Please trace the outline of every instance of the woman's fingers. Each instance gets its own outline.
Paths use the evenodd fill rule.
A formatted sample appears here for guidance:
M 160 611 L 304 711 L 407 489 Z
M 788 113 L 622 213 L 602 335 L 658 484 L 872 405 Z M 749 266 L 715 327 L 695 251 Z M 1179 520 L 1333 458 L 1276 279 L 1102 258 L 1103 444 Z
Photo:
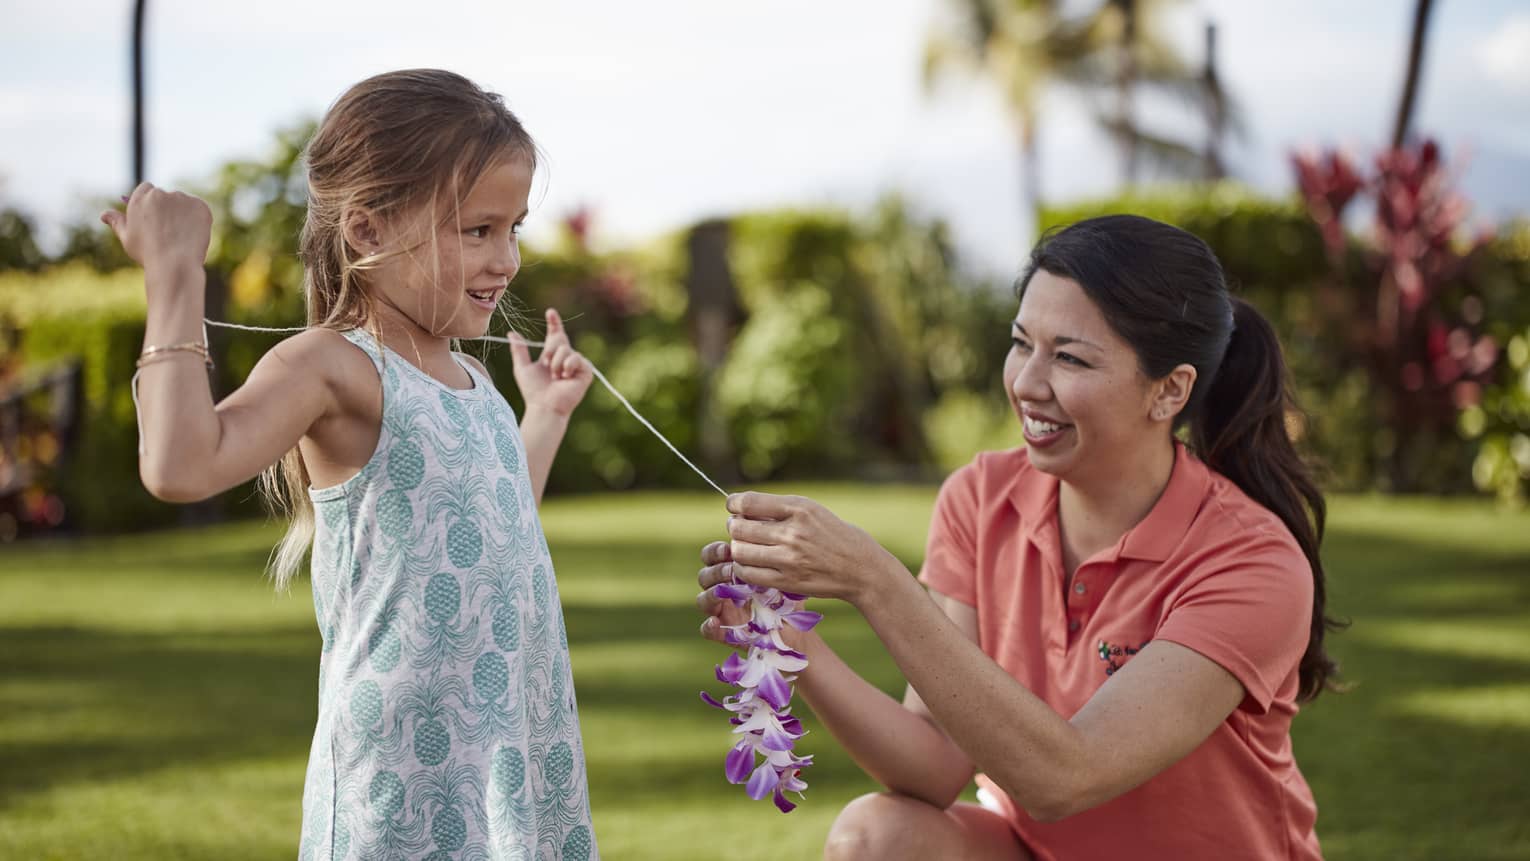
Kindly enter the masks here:
M 716 616 L 709 616 L 702 622 L 699 630 L 703 638 L 726 645 L 730 645 L 726 638 L 727 633 L 725 624 Z
M 727 524 L 727 530 L 731 539 L 736 542 L 741 541 L 762 545 L 775 545 L 788 543 L 789 537 L 778 521 L 754 520 L 737 516 L 729 516 Z
M 704 567 L 698 572 L 698 585 L 705 590 L 720 584 L 732 582 L 731 563 L 724 562 Z
M 708 544 L 701 550 L 701 560 L 704 565 L 714 565 L 731 560 L 730 543 L 721 541 L 716 541 Z
M 750 565 L 734 561 L 731 565 L 732 577 L 739 582 L 767 588 L 783 588 L 786 580 L 780 570 L 774 567 Z
M 729 495 L 726 506 L 730 513 L 757 520 L 785 520 L 793 514 L 801 500 L 797 497 L 783 496 L 752 491 Z
M 704 638 L 726 644 L 726 628 L 746 624 L 749 620 L 749 611 L 739 607 L 730 600 L 718 597 L 710 588 L 698 593 L 695 604 L 705 617 L 699 629 Z

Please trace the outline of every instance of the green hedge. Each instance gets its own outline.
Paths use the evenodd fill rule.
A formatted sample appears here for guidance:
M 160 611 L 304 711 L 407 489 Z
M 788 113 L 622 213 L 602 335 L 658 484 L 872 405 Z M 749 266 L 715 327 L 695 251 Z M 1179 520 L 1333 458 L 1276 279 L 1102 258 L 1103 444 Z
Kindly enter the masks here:
M 0 325 L 17 331 L 16 346 L 26 367 L 41 367 L 64 361 L 79 362 L 82 409 L 67 458 L 55 478 L 70 528 L 93 532 L 133 530 L 185 521 L 211 519 L 235 513 L 252 515 L 261 509 L 251 482 L 205 503 L 187 507 L 160 502 L 145 491 L 138 476 L 137 427 L 130 383 L 143 340 L 146 309 L 141 271 L 132 269 L 102 274 L 83 263 L 72 263 L 35 274 L 16 272 L 0 273 Z M 211 329 L 209 336 L 219 363 L 213 383 L 215 393 L 226 394 L 247 377 L 254 364 L 281 336 Z M 291 325 L 290 321 L 243 313 L 235 318 L 250 325 Z
M 732 463 L 706 465 L 722 480 L 885 474 L 937 475 L 970 458 L 974 447 L 1019 443 L 999 383 L 1014 299 L 1007 285 L 987 284 L 962 274 L 943 224 L 917 220 L 895 199 L 869 214 L 779 211 L 741 216 L 731 223 L 730 261 L 746 316 L 715 382 L 715 412 L 735 450 Z M 1339 352 L 1314 322 L 1311 286 L 1329 274 L 1321 239 L 1297 203 L 1266 200 L 1230 184 L 1082 203 L 1043 212 L 1045 226 L 1112 212 L 1136 212 L 1182 226 L 1209 241 L 1236 287 L 1269 314 L 1281 332 L 1309 417 L 1303 439 L 1330 470 L 1330 488 L 1375 486 L 1378 453 L 1387 441 L 1364 370 L 1334 361 Z M 141 275 L 136 269 L 105 275 L 79 264 L 35 273 L 0 273 L 0 323 L 20 331 L 19 348 L 28 366 L 74 359 L 82 364 L 85 412 L 68 468 L 58 479 L 72 525 L 90 532 L 139 528 L 187 518 L 187 510 L 153 501 L 136 478 L 136 430 L 128 386 L 145 323 Z M 699 362 L 687 327 L 685 231 L 632 250 L 600 255 L 571 240 L 549 249 L 529 251 L 512 295 L 535 337 L 545 307 L 563 308 L 576 344 L 682 452 L 697 454 L 701 406 Z M 1530 334 L 1530 230 L 1509 231 L 1482 252 L 1475 276 L 1487 319 L 1510 354 L 1478 410 L 1463 415 L 1463 437 L 1440 440 L 1433 461 L 1443 489 L 1470 482 L 1474 455 L 1479 484 L 1509 498 L 1522 495 L 1530 440 L 1530 387 L 1522 360 Z M 699 480 L 598 385 L 577 412 L 549 482 L 554 491 L 637 486 L 693 486 Z M 258 241 L 241 261 L 214 261 L 214 278 L 230 283 L 227 319 L 252 325 L 293 326 L 300 322 L 301 300 L 293 250 Z M 213 329 L 211 336 L 220 364 L 214 390 L 225 394 L 243 381 L 259 357 L 283 336 Z M 516 409 L 521 409 L 507 347 L 472 344 Z M 248 485 L 190 513 L 201 516 L 258 510 Z
M 0 323 L 20 331 L 18 346 L 26 366 L 43 366 L 62 361 L 78 361 L 81 366 L 82 407 L 74 443 L 57 478 L 68 524 L 91 529 L 128 529 L 165 523 L 174 518 L 173 508 L 150 497 L 138 481 L 135 418 L 129 384 L 143 336 L 145 308 L 141 274 L 128 271 L 104 276 L 80 263 L 34 276 L 13 272 L 0 275 Z
M 1042 230 L 1105 214 L 1132 213 L 1173 224 L 1198 236 L 1214 249 L 1223 265 L 1231 286 L 1238 291 L 1285 293 L 1288 286 L 1313 281 L 1328 272 L 1322 237 L 1298 199 L 1272 199 L 1231 181 L 1216 184 L 1159 187 L 1137 193 L 1048 207 L 1038 216 Z

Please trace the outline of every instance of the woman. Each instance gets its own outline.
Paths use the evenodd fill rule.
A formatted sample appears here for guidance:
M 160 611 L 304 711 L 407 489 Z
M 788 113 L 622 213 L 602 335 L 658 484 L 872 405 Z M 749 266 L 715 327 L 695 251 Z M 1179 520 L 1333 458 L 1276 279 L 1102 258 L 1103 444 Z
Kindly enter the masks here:
M 817 635 L 789 632 L 810 661 L 796 685 L 821 720 L 886 792 L 856 799 L 830 829 L 825 857 L 837 859 L 1320 858 L 1313 797 L 1293 759 L 1288 727 L 1299 706 L 1327 688 L 1336 668 L 1324 651 L 1324 577 L 1318 553 L 1325 504 L 1287 437 L 1285 369 L 1273 330 L 1253 307 L 1229 295 L 1220 266 L 1206 244 L 1182 230 L 1137 216 L 1112 216 L 1081 222 L 1042 240 L 1022 277 L 1003 382 L 1028 446 L 980 455 L 945 481 L 936 504 L 919 586 L 888 551 L 811 500 L 747 492 L 729 498 L 729 541 L 706 546 L 700 576 L 704 635 L 719 640 L 737 611 L 709 591 L 729 579 L 848 602 L 864 615 L 910 683 L 901 705 L 857 676 Z M 955 801 L 975 772 L 997 810 Z

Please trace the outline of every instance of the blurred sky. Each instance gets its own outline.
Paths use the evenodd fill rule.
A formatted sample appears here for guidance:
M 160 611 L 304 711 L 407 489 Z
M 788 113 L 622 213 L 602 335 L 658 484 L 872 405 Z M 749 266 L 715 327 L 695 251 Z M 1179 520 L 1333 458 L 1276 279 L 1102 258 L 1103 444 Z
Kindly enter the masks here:
M 983 81 L 953 77 L 927 92 L 920 79 L 923 43 L 945 0 L 826 0 L 489 3 L 405 0 L 149 0 L 148 177 L 159 184 L 195 185 L 226 159 L 264 155 L 275 129 L 321 111 L 350 84 L 377 71 L 414 66 L 449 67 L 504 95 L 550 157 L 527 233 L 533 242 L 554 232 L 559 216 L 584 203 L 594 208 L 596 239 L 608 246 L 644 238 L 708 215 L 779 205 L 866 206 L 886 191 L 901 191 L 924 212 L 948 218 L 971 265 L 994 276 L 1012 275 L 1032 236 L 1020 215 L 1017 148 L 995 90 Z M 1201 24 L 1209 17 L 1219 24 L 1219 70 L 1243 108 L 1248 136 L 1231 149 L 1236 176 L 1275 193 L 1291 188 L 1287 156 L 1293 147 L 1335 142 L 1368 154 L 1389 135 L 1402 80 L 1413 0 L 1188 1 L 1174 15 L 1175 32 L 1191 58 L 1201 58 Z M 130 0 L 0 0 L 0 200 L 37 215 L 47 240 L 63 222 L 93 211 L 88 200 L 130 190 Z M 1438 0 L 1435 7 L 1415 128 L 1440 137 L 1481 217 L 1530 212 L 1530 4 L 1522 0 Z M 1042 121 L 1043 192 L 1052 200 L 1105 193 L 1118 181 L 1115 154 L 1076 95 L 1049 95 Z M 1191 116 L 1163 105 L 1147 118 L 1201 135 Z

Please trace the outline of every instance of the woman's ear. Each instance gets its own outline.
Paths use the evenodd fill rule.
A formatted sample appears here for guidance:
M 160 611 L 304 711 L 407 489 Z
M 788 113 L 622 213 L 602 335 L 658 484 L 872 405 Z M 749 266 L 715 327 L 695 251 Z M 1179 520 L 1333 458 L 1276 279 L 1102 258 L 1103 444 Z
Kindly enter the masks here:
M 1193 390 L 1197 375 L 1196 369 L 1190 364 L 1180 364 L 1155 384 L 1153 395 L 1150 401 L 1150 420 L 1173 422 L 1186 406 Z
M 360 256 L 365 257 L 380 253 L 382 249 L 382 240 L 379 221 L 374 215 L 363 210 L 358 209 L 352 211 L 345 216 L 342 228 L 346 244 Z

